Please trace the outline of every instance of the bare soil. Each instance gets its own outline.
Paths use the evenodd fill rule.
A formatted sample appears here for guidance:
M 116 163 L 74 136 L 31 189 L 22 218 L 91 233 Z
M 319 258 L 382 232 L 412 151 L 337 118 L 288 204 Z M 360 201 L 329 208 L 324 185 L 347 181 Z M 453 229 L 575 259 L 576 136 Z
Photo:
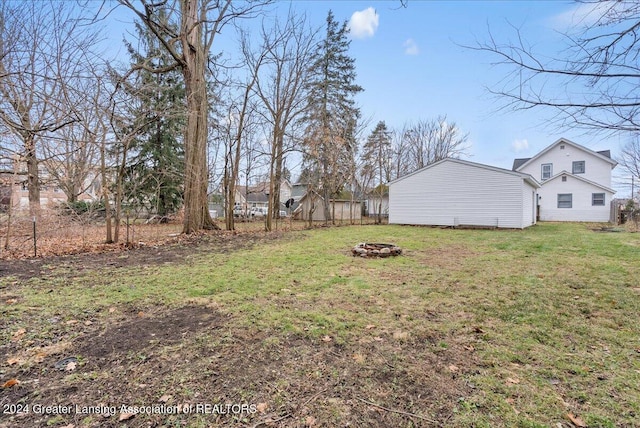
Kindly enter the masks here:
M 34 326 L 48 329 L 46 337 L 27 341 L 15 338 L 0 346 L 0 380 L 19 379 L 20 384 L 0 389 L 0 427 L 216 427 L 220 426 L 283 427 L 340 426 L 345 427 L 425 427 L 448 426 L 458 402 L 475 388 L 462 379 L 479 365 L 466 337 L 406 336 L 388 333 L 373 326 L 346 342 L 330 337 L 319 338 L 249 327 L 238 322 L 233 314 L 224 314 L 210 303 L 190 302 L 181 307 L 119 307 L 108 313 L 87 313 L 75 320 L 41 319 L 35 314 L 31 315 Z M 16 277 L 16 282 L 51 274 L 54 267 L 65 266 L 74 268 L 58 270 L 72 276 L 86 269 L 175 263 L 203 251 L 229 251 L 250 246 L 259 241 L 284 238 L 281 234 L 245 234 L 236 236 L 221 233 L 206 235 L 180 245 L 144 247 L 121 253 L 102 253 L 6 262 L 0 265 L 0 274 Z M 122 405 L 145 409 L 145 414 L 123 411 Z M 24 412 L 15 414 L 17 404 Z

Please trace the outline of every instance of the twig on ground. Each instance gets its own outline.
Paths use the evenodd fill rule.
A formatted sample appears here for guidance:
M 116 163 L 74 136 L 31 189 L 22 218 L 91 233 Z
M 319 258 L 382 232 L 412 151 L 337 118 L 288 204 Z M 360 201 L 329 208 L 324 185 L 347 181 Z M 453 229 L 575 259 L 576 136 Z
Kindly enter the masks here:
M 263 425 L 267 425 L 269 423 L 273 423 L 281 421 L 292 416 L 290 413 L 288 413 L 276 419 L 268 419 L 258 422 L 250 428 L 256 428 Z
M 364 403 L 378 408 L 386 411 L 395 413 L 411 417 L 413 417 L 430 422 L 439 425 L 441 424 L 439 422 L 421 415 L 416 414 L 399 410 L 388 408 L 369 401 L 363 399 L 358 397 L 354 397 L 358 400 Z

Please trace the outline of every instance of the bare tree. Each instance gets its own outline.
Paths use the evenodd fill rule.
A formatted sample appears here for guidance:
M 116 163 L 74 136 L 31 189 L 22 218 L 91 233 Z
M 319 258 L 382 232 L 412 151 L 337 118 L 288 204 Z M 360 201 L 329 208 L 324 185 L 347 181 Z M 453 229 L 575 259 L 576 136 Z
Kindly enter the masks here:
M 40 202 L 39 147 L 44 137 L 79 120 L 72 110 L 66 109 L 61 95 L 65 93 L 65 87 L 84 73 L 83 67 L 92 59 L 87 56 L 96 40 L 96 34 L 90 27 L 81 25 L 77 10 L 72 3 L 51 1 L 25 1 L 21 2 L 2 2 L 0 9 L 0 39 L 3 43 L 0 61 L 0 120 L 21 142 L 21 156 L 27 164 L 27 180 L 30 207 L 33 214 L 37 214 Z
M 411 172 L 409 156 L 409 147 L 408 142 L 404 139 L 402 130 L 396 130 L 391 131 L 392 141 L 392 149 L 391 178 L 396 179 Z
M 618 160 L 621 166 L 632 174 L 634 182 L 637 178 L 640 184 L 640 139 L 636 137 L 624 145 Z M 631 198 L 635 197 L 633 190 L 632 191 Z
M 316 31 L 310 29 L 304 16 L 295 16 L 291 12 L 282 26 L 277 20 L 272 28 L 262 27 L 262 44 L 257 55 L 248 48 L 248 35 L 245 35 L 243 44 L 247 61 L 257 72 L 259 63 L 264 63 L 263 72 L 256 81 L 255 90 L 264 108 L 263 116 L 270 129 L 268 131 L 270 144 L 269 157 L 269 201 L 265 229 L 269 232 L 272 228 L 272 219 L 279 217 L 280 205 L 280 187 L 282 179 L 284 159 L 287 153 L 295 149 L 295 143 L 298 139 L 293 134 L 295 122 L 300 120 L 307 109 L 309 72 L 309 63 L 313 59 Z M 291 142 L 286 147 L 285 140 Z
M 253 164 L 253 148 L 252 144 L 255 124 L 252 123 L 252 114 L 255 109 L 250 96 L 256 80 L 256 69 L 251 69 L 249 81 L 245 84 L 240 101 L 229 106 L 229 114 L 224 127 L 224 139 L 226 146 L 225 165 L 223 179 L 223 187 L 225 203 L 225 221 L 227 230 L 235 230 L 234 217 L 234 210 L 236 203 L 236 195 L 241 169 L 241 160 L 243 156 L 243 150 L 248 153 L 245 164 L 247 169 L 251 169 Z M 249 171 L 245 175 L 248 181 Z M 260 64 L 255 65 L 259 68 Z
M 554 58 L 544 54 L 535 52 L 519 29 L 514 28 L 515 41 L 498 41 L 490 33 L 487 42 L 481 42 L 470 48 L 490 53 L 497 58 L 495 65 L 505 67 L 505 75 L 501 82 L 488 90 L 503 99 L 505 109 L 525 110 L 533 108 L 549 108 L 553 113 L 552 122 L 559 126 L 573 125 L 591 130 L 610 132 L 640 132 L 640 97 L 636 89 L 640 71 L 638 56 L 640 52 L 640 3 L 632 1 L 607 2 L 588 0 L 579 2 L 579 7 L 575 13 L 580 23 L 565 34 L 566 47 Z
M 371 194 L 376 205 L 374 208 L 376 212 L 376 222 L 381 224 L 383 197 L 387 188 L 385 184 L 391 180 L 391 134 L 384 121 L 380 121 L 372 132 L 368 137 L 364 145 L 362 157 L 364 162 L 362 170 L 365 177 L 370 181 L 376 180 L 379 183 Z
M 406 123 L 401 133 L 404 145 L 406 144 L 406 160 L 407 172 L 411 172 L 446 158 L 456 158 L 465 154 L 468 147 L 468 134 L 462 133 L 455 122 L 448 122 L 446 116 L 441 116 L 434 120 L 421 120 L 414 123 Z
M 191 233 L 201 229 L 217 228 L 209 214 L 207 193 L 208 185 L 207 148 L 208 132 L 209 92 L 207 86 L 207 67 L 212 65 L 210 55 L 212 46 L 216 37 L 227 23 L 241 17 L 249 17 L 267 1 L 233 2 L 229 0 L 176 0 L 163 2 L 120 0 L 120 2 L 132 10 L 138 17 L 156 36 L 174 59 L 174 63 L 162 68 L 146 67 L 148 71 L 161 73 L 177 68 L 181 70 L 184 77 L 187 103 L 187 122 L 184 140 L 185 148 L 184 219 L 183 233 Z M 176 23 L 177 32 L 173 30 L 174 25 L 169 22 L 173 19 Z M 139 2 L 143 7 L 136 7 Z
M 51 138 L 47 138 L 42 147 L 43 158 L 42 163 L 46 170 L 52 184 L 63 191 L 69 204 L 77 201 L 79 196 L 90 189 L 98 178 L 98 164 L 100 147 L 98 141 L 105 137 L 106 128 L 102 126 L 108 107 L 106 103 L 104 77 L 106 73 L 105 68 L 97 68 L 90 65 L 87 67 L 93 69 L 93 78 L 74 79 L 74 86 L 66 85 L 63 92 L 64 108 L 72 111 L 77 121 L 57 131 Z

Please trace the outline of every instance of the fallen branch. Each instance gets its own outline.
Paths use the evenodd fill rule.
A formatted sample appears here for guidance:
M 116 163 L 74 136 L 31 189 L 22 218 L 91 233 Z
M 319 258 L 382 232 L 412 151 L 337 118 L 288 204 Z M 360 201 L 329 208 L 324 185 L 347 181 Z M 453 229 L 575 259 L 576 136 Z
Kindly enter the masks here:
M 378 408 L 386 411 L 395 413 L 411 417 L 413 417 L 430 422 L 439 425 L 441 424 L 439 422 L 421 415 L 416 414 L 399 410 L 388 408 L 374 403 L 363 399 L 358 397 L 354 397 L 358 400 L 364 403 Z
M 278 422 L 287 418 L 292 417 L 292 415 L 288 413 L 276 419 L 267 419 L 259 422 L 252 426 L 252 428 L 256 428 L 260 426 Z

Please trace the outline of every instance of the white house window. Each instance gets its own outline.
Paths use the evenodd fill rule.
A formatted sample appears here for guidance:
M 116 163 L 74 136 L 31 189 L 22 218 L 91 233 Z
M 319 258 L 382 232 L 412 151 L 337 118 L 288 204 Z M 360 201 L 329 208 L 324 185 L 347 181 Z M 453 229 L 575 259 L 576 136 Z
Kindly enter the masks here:
M 548 164 L 542 164 L 542 180 L 546 180 L 550 178 L 552 174 L 552 164 L 550 163 Z
M 566 176 L 562 176 L 562 182 L 566 182 L 567 181 L 567 177 Z
M 574 161 L 572 165 L 572 170 L 573 174 L 581 174 L 585 173 L 585 161 Z
M 558 194 L 558 208 L 572 208 L 572 194 Z
M 564 150 L 565 149 L 565 145 L 560 145 L 560 150 Z
M 605 204 L 605 193 L 593 193 L 592 196 L 592 206 L 604 206 Z

